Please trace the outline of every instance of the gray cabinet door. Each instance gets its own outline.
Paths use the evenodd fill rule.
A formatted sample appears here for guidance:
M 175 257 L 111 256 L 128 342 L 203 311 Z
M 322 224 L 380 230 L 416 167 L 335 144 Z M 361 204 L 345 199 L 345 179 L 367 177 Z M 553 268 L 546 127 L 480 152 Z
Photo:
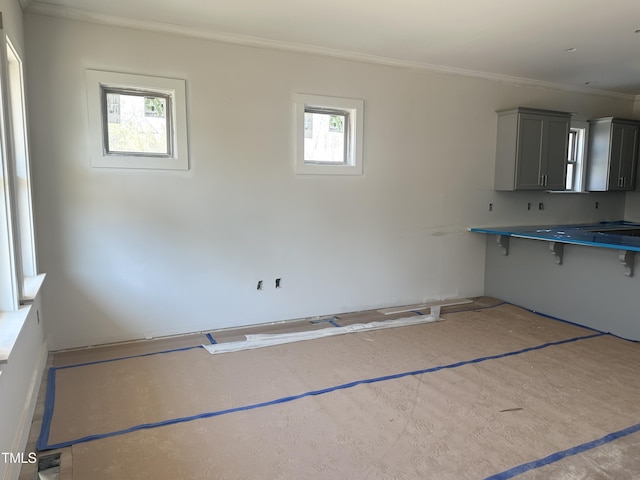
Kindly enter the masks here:
M 639 127 L 635 125 L 613 123 L 612 128 L 611 165 L 609 179 L 609 190 L 631 190 L 635 188 L 635 175 Z
M 561 118 L 548 117 L 546 121 L 547 127 L 546 164 L 543 166 L 544 184 L 545 189 L 552 190 L 566 190 L 566 180 L 568 149 L 569 129 L 569 119 Z
M 498 124 L 494 186 L 495 190 L 565 190 L 570 113 L 519 107 L 517 108 L 498 111 Z
M 545 122 L 542 116 L 526 114 L 521 114 L 519 119 L 517 149 L 516 172 L 516 189 L 541 189 L 542 177 L 543 156 L 545 144 L 544 139 Z
M 589 145 L 589 157 L 587 167 L 587 188 L 591 191 L 626 191 L 635 189 L 638 151 L 638 143 L 640 139 L 640 123 L 633 120 L 626 120 L 609 117 L 590 120 Z
M 518 138 L 517 173 L 516 190 L 564 190 L 566 181 L 566 168 L 569 126 L 569 119 L 545 115 L 521 114 L 519 123 Z

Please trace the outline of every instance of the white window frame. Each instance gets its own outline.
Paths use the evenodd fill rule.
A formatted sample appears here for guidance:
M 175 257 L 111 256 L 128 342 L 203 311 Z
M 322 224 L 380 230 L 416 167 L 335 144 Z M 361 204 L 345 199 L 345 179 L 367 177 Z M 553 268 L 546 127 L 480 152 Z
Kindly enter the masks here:
M 10 116 L 11 148 L 14 161 L 17 182 L 15 194 L 15 200 L 17 211 L 17 221 L 19 232 L 21 271 L 23 278 L 21 301 L 25 299 L 25 283 L 30 281 L 29 277 L 34 277 L 38 275 L 31 186 L 31 173 L 24 82 L 23 63 L 19 52 L 7 37 L 6 41 L 7 53 L 8 104 Z
M 572 120 L 570 127 L 570 132 L 574 132 L 576 136 L 575 148 L 573 157 L 574 173 L 574 177 L 573 188 L 565 190 L 568 192 L 585 192 L 587 147 L 588 130 L 589 126 L 588 122 Z M 568 166 L 571 160 L 567 159 L 567 175 L 568 173 Z
M 296 145 L 295 170 L 297 174 L 336 175 L 362 175 L 363 171 L 362 161 L 363 157 L 363 118 L 364 104 L 363 100 L 337 97 L 315 95 L 296 93 L 294 97 L 295 109 L 295 131 Z M 304 154 L 304 115 L 306 110 L 314 111 L 325 110 L 329 112 L 334 111 L 347 114 L 348 123 L 345 127 L 345 163 L 305 161 Z
M 0 264 L 0 312 L 12 312 L 18 310 L 23 290 L 23 274 L 22 270 L 20 233 L 16 192 L 17 178 L 12 144 L 11 115 L 9 95 L 9 72 L 7 46 L 7 38 L 5 32 L 0 27 L 0 183 L 2 194 L 0 198 L 0 256 L 3 260 Z
M 96 70 L 86 70 L 87 95 L 91 146 L 91 166 L 98 168 L 119 168 L 177 170 L 188 170 L 189 166 L 187 131 L 186 98 L 185 80 L 128 74 Z M 103 88 L 123 90 L 134 90 L 147 93 L 151 96 L 158 94 L 168 95 L 171 100 L 171 107 L 167 119 L 167 126 L 170 130 L 172 150 L 171 155 L 159 154 L 130 154 L 114 152 L 110 153 L 106 152 L 103 106 Z

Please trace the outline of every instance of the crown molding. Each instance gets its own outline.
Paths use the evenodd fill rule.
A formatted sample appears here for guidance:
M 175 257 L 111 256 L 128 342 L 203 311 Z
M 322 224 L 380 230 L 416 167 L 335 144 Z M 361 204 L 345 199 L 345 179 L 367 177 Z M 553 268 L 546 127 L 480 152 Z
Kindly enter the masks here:
M 191 27 L 183 25 L 150 21 L 114 16 L 42 2 L 38 0 L 19 0 L 24 10 L 28 13 L 92 23 L 143 30 L 202 39 L 243 46 L 278 50 L 336 58 L 344 60 L 435 72 L 443 74 L 483 79 L 521 86 L 550 88 L 549 89 L 629 100 L 640 101 L 640 95 L 636 95 L 524 78 L 445 66 L 409 61 L 311 45 L 280 41 Z

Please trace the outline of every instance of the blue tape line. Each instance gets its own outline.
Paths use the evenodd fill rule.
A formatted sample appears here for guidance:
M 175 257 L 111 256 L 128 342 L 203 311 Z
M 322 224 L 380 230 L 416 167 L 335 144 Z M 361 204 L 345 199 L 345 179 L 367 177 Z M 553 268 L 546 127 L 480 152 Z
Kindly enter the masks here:
M 424 314 L 422 312 L 415 310 L 417 311 L 410 311 L 410 313 L 414 313 L 419 316 L 423 316 Z
M 156 352 L 147 353 L 115 358 L 83 363 L 77 364 L 68 365 L 56 367 L 57 370 L 80 367 L 98 364 L 124 360 L 134 358 L 150 356 L 170 353 L 190 350 L 194 349 L 203 348 L 202 344 L 196 346 L 184 347 L 175 349 L 167 350 Z
M 308 322 L 314 325 L 323 323 L 327 323 L 330 324 L 335 327 L 342 327 L 336 321 L 338 317 L 331 317 L 333 318 L 328 318 L 317 320 L 311 320 Z
M 558 452 L 552 454 L 546 457 L 524 464 L 515 467 L 506 471 L 488 477 L 484 480 L 505 480 L 509 479 L 533 469 L 539 468 L 556 462 L 565 458 L 571 456 L 587 451 L 606 444 L 618 439 L 640 431 L 640 423 L 615 432 L 595 440 Z
M 479 307 L 474 307 L 457 310 L 449 312 L 447 312 L 441 311 L 441 315 L 459 313 L 471 311 L 478 311 L 482 310 L 495 308 L 509 303 L 502 301 L 501 302 L 494 305 Z M 518 305 L 514 305 L 512 306 L 516 306 Z M 536 312 L 531 312 L 534 313 Z
M 441 316 L 447 314 L 471 311 L 476 311 L 493 308 L 503 305 L 508 305 L 516 307 L 539 316 L 554 320 L 588 330 L 612 336 L 633 343 L 640 343 L 640 341 L 626 338 L 612 333 L 603 331 L 595 328 L 580 324 L 558 317 L 547 314 L 509 302 L 503 301 L 495 305 L 459 310 L 451 312 L 441 312 Z
M 531 309 L 507 302 L 503 302 L 505 303 L 535 314 L 543 317 L 558 321 L 585 329 L 590 330 L 595 332 L 604 333 L 629 342 L 636 343 L 640 343 L 640 341 L 627 338 L 614 334 L 610 332 L 606 332 L 595 328 L 580 324 L 567 320 Z
M 586 326 L 557 317 L 547 314 L 531 309 L 530 309 L 513 304 L 509 303 L 507 304 L 514 306 L 543 317 L 558 321 L 575 326 L 596 332 L 609 334 L 609 332 L 605 332 L 592 327 Z
M 540 316 L 555 320 L 578 327 L 596 332 L 604 333 L 611 336 L 615 337 L 619 339 L 634 343 L 639 343 L 639 341 L 627 338 L 614 334 L 610 332 L 606 332 L 595 328 L 580 324 L 567 320 L 561 318 L 546 314 L 533 310 L 518 306 L 519 305 L 513 305 L 522 309 L 530 312 Z
M 315 396 L 355 387 L 359 385 L 376 383 L 406 377 L 436 372 L 441 370 L 457 368 L 463 366 L 517 355 L 550 347 L 607 335 L 603 333 L 598 333 L 590 335 L 572 338 L 554 342 L 549 342 L 536 346 L 510 352 L 458 362 L 451 364 L 424 369 L 361 380 L 319 390 L 312 391 L 292 396 L 285 397 L 265 402 L 218 411 L 210 412 L 158 422 L 138 425 L 126 429 L 108 433 L 88 436 L 52 445 L 39 445 L 39 450 L 63 448 L 71 445 L 133 432 L 138 430 L 147 429 L 206 418 L 214 417 L 236 412 L 245 411 L 288 402 L 311 396 Z
M 53 414 L 55 398 L 55 376 L 56 368 L 50 367 L 48 374 L 47 390 L 45 398 L 45 403 L 43 421 L 39 438 L 38 437 L 37 446 L 38 450 L 43 450 L 47 448 L 46 446 L 48 442 Z
M 206 335 L 209 340 L 211 343 L 212 344 L 216 344 L 218 343 L 214 338 L 211 333 L 207 333 Z

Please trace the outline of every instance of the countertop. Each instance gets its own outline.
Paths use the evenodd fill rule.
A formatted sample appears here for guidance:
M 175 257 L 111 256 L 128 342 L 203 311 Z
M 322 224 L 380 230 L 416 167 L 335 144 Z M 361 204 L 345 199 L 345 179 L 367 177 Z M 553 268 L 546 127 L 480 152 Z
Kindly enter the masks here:
M 471 232 L 520 238 L 524 238 L 604 248 L 632 251 L 640 251 L 640 223 L 636 223 L 624 221 L 617 221 L 613 222 L 604 222 L 589 224 L 565 225 L 523 226 L 479 227 L 468 228 Z

